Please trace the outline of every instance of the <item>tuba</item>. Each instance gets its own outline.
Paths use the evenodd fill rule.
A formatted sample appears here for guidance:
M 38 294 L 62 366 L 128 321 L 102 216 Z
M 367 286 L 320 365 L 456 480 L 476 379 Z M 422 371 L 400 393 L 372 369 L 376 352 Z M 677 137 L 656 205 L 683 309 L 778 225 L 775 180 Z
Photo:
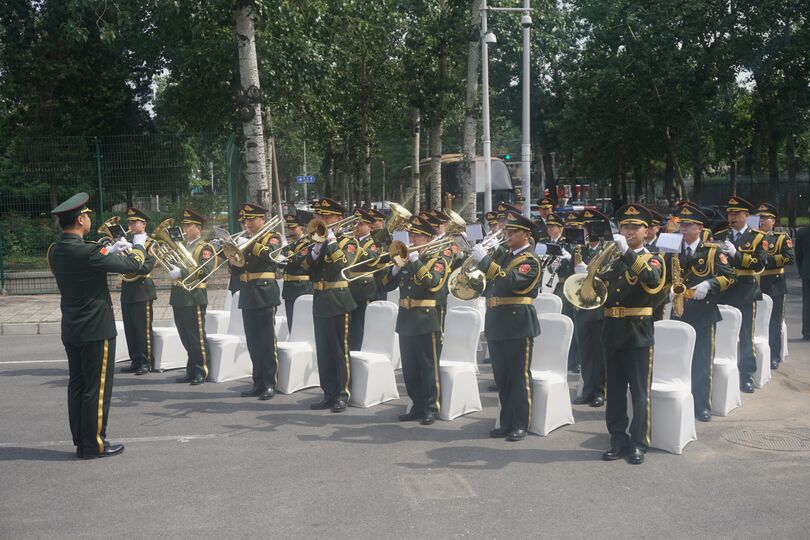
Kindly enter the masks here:
M 592 310 L 601 307 L 607 299 L 607 285 L 596 274 L 611 266 L 619 256 L 617 245 L 613 242 L 609 242 L 604 248 L 588 265 L 587 272 L 583 274 L 574 274 L 565 281 L 563 293 L 572 305 L 579 309 L 586 310 Z

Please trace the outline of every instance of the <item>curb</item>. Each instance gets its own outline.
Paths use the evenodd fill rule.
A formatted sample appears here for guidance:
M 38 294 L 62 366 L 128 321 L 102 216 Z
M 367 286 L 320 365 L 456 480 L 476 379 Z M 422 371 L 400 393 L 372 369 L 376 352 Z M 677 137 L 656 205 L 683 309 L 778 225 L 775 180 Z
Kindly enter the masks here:
M 61 332 L 61 322 L 49 321 L 51 322 L 4 323 L 0 325 L 0 335 L 5 336 L 49 335 L 59 335 Z M 153 321 L 153 327 L 159 327 L 172 326 L 174 321 L 167 319 Z

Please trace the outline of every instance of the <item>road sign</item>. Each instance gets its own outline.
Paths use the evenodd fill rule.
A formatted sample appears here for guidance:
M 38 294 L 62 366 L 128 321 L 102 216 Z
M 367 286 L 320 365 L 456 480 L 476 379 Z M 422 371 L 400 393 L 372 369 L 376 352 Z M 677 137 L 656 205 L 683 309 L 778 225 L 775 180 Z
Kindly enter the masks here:
M 316 182 L 316 177 L 313 175 L 309 175 L 305 176 L 297 176 L 295 181 L 299 184 L 315 184 Z

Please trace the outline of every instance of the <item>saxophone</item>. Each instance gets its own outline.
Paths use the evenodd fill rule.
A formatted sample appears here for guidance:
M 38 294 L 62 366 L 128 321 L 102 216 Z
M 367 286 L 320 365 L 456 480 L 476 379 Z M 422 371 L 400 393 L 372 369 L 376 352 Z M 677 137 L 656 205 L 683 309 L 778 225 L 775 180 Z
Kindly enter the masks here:
M 687 289 L 684 282 L 682 269 L 680 263 L 680 259 L 679 254 L 675 253 L 671 257 L 672 262 L 671 267 L 672 283 L 671 292 L 673 296 L 672 305 L 672 311 L 679 317 L 683 316 L 684 306 L 684 300 L 693 297 L 694 293 L 691 289 Z

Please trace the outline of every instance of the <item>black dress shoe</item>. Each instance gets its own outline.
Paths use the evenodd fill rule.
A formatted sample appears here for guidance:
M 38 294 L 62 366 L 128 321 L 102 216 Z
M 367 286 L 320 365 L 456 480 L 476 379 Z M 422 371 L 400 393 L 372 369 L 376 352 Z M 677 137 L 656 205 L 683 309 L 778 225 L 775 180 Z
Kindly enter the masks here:
M 629 464 L 640 464 L 644 462 L 645 456 L 644 452 L 641 448 L 634 446 L 630 451 L 627 459 Z
M 411 409 L 412 410 L 404 414 L 400 414 L 397 419 L 402 422 L 420 420 L 423 416 L 421 412 Z
M 577 405 L 581 405 L 592 402 L 592 396 L 581 395 L 576 397 L 575 397 L 572 402 L 573 404 Z
M 431 412 L 432 413 L 427 413 L 420 421 L 421 426 L 422 425 L 431 425 L 435 423 L 436 419 L 436 418 L 435 414 Z
M 275 389 L 273 388 L 266 388 L 259 396 L 259 400 L 268 400 L 272 399 L 275 395 Z
M 177 378 L 175 380 L 176 383 L 187 383 L 191 382 L 192 378 L 187 375 L 186 376 Z
M 334 413 L 341 413 L 345 411 L 347 407 L 347 404 L 345 400 L 337 400 L 332 407 L 331 410 Z
M 517 429 L 510 432 L 506 439 L 508 441 L 516 442 L 525 439 L 526 435 L 526 429 Z
M 195 386 L 204 384 L 205 380 L 201 377 L 197 377 L 190 380 L 190 385 Z
M 747 381 L 741 382 L 740 386 L 740 390 L 745 393 L 754 393 L 754 386 L 753 381 L 749 380 Z
M 138 367 L 133 363 L 128 366 L 121 369 L 122 374 L 123 373 L 132 373 L 137 371 Z
M 773 370 L 777 370 L 779 366 L 779 362 L 775 360 L 772 360 L 771 363 L 771 369 Z
M 111 444 L 105 442 L 104 450 L 101 454 L 94 452 L 79 452 L 80 448 L 77 451 L 77 455 L 82 459 L 94 459 L 102 457 L 111 457 L 123 453 L 124 449 L 124 445 L 120 444 Z
M 597 394 L 590 402 L 588 406 L 596 408 L 604 406 L 605 402 L 604 398 L 601 394 Z
M 704 409 L 696 413 L 696 417 L 699 421 L 703 422 L 707 422 L 711 421 L 711 413 L 708 409 Z
M 619 459 L 625 454 L 626 450 L 626 446 L 611 446 L 611 448 L 607 451 L 602 454 L 602 459 L 606 461 L 611 461 Z
M 504 438 L 512 432 L 511 427 L 507 426 L 502 426 L 499 428 L 494 429 L 489 432 L 489 436 L 492 438 Z
M 496 384 L 492 384 L 488 386 L 488 391 L 493 392 L 498 392 L 498 387 Z
M 240 393 L 241 397 L 256 397 L 261 395 L 263 391 L 261 387 L 262 386 L 255 386 L 250 389 L 251 390 L 243 391 Z
M 149 373 L 149 370 L 147 366 L 141 366 L 136 370 L 135 371 L 135 375 L 144 375 Z
M 329 409 L 333 406 L 334 402 L 330 399 L 325 398 L 320 401 L 315 403 L 310 403 L 310 408 L 314 410 L 320 410 Z

